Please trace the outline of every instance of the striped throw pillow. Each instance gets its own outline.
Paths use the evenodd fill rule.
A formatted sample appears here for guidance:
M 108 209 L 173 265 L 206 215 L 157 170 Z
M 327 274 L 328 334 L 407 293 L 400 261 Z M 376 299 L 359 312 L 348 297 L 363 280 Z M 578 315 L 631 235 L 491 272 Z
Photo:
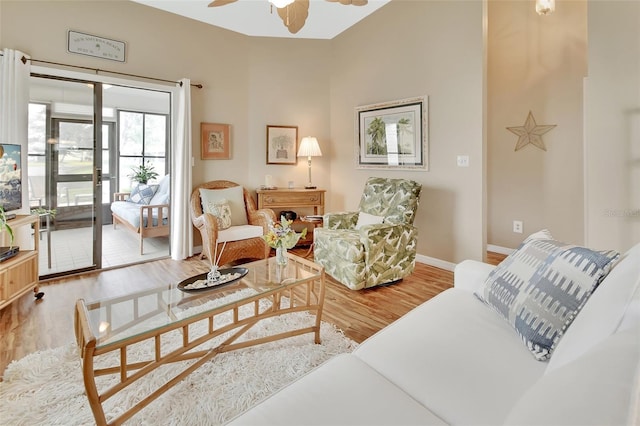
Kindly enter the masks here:
M 591 295 L 606 276 L 619 257 L 619 253 L 615 251 L 596 251 L 582 247 L 563 243 L 552 239 L 528 238 L 520 247 L 492 271 L 485 282 L 483 293 L 477 295 L 510 323 L 515 329 L 536 359 L 543 361 L 549 359 L 554 349 L 565 332 Z

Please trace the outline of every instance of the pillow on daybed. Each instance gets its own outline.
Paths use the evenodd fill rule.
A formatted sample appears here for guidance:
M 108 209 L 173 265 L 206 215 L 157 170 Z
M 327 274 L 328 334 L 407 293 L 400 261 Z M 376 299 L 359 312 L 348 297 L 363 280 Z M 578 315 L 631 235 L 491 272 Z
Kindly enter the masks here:
M 139 184 L 133 188 L 130 194 L 128 201 L 138 204 L 148 205 L 155 194 L 158 188 L 157 184 L 152 185 L 144 184 Z
M 593 292 L 609 272 L 619 255 L 616 251 L 595 251 L 582 247 L 563 243 L 552 239 L 547 230 L 528 237 L 515 252 L 510 255 L 490 273 L 478 296 L 509 322 L 515 329 L 537 360 L 547 360 L 560 339 L 575 317 Z
M 159 181 L 158 188 L 155 194 L 151 200 L 149 204 L 156 205 L 169 204 L 170 198 L 170 186 L 171 182 L 170 179 L 170 175 L 166 175 Z
M 212 202 L 218 202 L 222 200 L 227 200 L 229 204 L 231 212 L 231 225 L 233 226 L 249 224 L 248 223 L 244 201 L 243 188 L 241 185 L 233 187 L 221 189 L 208 189 L 200 188 L 200 194 L 203 210 L 205 210 L 207 205 Z

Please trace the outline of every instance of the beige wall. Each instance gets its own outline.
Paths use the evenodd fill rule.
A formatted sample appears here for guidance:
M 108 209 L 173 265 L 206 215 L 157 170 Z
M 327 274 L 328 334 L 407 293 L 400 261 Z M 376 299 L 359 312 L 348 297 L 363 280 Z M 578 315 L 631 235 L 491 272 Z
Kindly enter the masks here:
M 586 185 L 586 224 L 585 231 L 587 244 L 592 247 L 625 250 L 640 242 L 640 1 L 589 1 L 589 32 L 589 70 L 586 85 L 585 115 Z
M 416 180 L 423 185 L 421 201 L 415 224 L 419 231 L 418 254 L 455 263 L 466 258 L 483 259 L 483 162 L 482 158 L 483 110 L 483 56 L 482 3 L 478 1 L 461 2 L 439 1 L 393 1 L 333 40 L 333 59 L 331 79 L 331 130 L 332 150 L 330 160 L 331 179 L 329 201 L 331 210 L 351 210 L 357 207 L 365 180 L 370 176 L 404 177 Z M 358 106 L 419 96 L 429 95 L 429 171 L 410 171 L 362 170 L 356 168 L 354 129 L 354 108 Z M 460 154 L 469 155 L 471 167 L 456 168 L 456 156 Z
M 289 181 L 293 181 L 296 187 L 302 187 L 308 181 L 308 170 L 306 158 L 298 159 L 297 165 L 266 165 L 266 125 L 290 125 L 298 127 L 298 141 L 305 136 L 316 136 L 324 156 L 312 158 L 312 180 L 318 187 L 328 189 L 328 155 L 330 151 L 329 102 L 330 44 L 325 40 L 306 40 L 267 38 L 250 38 L 249 58 L 250 56 L 248 88 L 251 94 L 248 111 L 253 150 L 250 154 L 251 159 L 248 180 L 252 187 L 257 187 L 264 183 L 264 177 L 267 173 L 273 176 L 273 184 L 279 187 L 286 187 Z
M 583 124 L 582 109 L 583 79 L 586 74 L 587 7 L 585 2 L 558 0 L 555 13 L 547 16 L 537 16 L 532 2 L 491 0 L 489 4 L 488 63 L 488 243 L 513 249 L 529 234 L 544 228 L 548 228 L 557 239 L 578 244 L 583 243 Z M 542 136 L 547 152 L 530 145 L 515 152 L 517 136 L 505 128 L 523 125 L 530 110 L 538 124 L 557 124 L 556 128 Z M 514 220 L 524 221 L 524 234 L 514 233 L 511 226 Z

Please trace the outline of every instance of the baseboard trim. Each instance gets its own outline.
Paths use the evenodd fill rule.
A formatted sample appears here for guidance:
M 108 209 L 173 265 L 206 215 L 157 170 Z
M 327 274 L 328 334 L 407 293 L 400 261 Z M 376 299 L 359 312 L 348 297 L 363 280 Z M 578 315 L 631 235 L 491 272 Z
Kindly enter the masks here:
M 487 247 L 487 251 L 489 251 L 505 255 L 509 255 L 513 253 L 515 250 L 510 248 L 503 247 L 495 245 L 488 244 Z
M 456 264 L 450 262 L 435 258 L 423 255 L 417 254 L 416 257 L 416 261 L 431 266 L 450 271 L 454 271 Z

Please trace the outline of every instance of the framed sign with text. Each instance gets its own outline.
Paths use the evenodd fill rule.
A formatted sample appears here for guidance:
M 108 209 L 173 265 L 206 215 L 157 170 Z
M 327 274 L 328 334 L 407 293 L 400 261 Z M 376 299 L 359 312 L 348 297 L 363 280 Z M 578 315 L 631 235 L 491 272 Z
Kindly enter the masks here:
M 68 52 L 78 54 L 90 56 L 121 62 L 125 62 L 126 58 L 125 52 L 126 46 L 125 42 L 114 40 L 70 30 L 68 32 Z

